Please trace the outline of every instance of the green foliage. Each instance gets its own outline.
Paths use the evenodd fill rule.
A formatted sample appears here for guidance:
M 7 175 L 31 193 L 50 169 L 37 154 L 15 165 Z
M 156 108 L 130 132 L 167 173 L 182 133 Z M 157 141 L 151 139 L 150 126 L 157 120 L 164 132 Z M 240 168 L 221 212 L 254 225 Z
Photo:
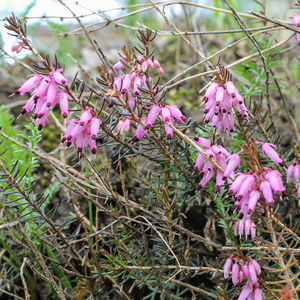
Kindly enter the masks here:
M 236 66 L 235 69 L 238 75 L 242 77 L 247 83 L 245 84 L 237 83 L 236 85 L 243 95 L 246 100 L 250 97 L 258 96 L 262 95 L 265 91 L 266 85 L 266 79 L 265 70 L 263 66 L 261 61 L 257 62 L 248 60 L 239 65 Z M 275 49 L 264 53 L 266 67 L 268 71 L 278 66 L 282 65 L 282 60 L 281 62 L 280 57 L 276 57 L 276 54 L 280 51 L 280 47 Z M 272 46 L 272 41 L 263 40 L 265 41 L 259 43 L 261 51 L 268 48 Z M 285 80 L 281 77 L 275 77 L 269 73 L 269 80 L 272 79 Z M 275 88 L 274 85 L 270 85 L 269 90 L 276 90 L 276 86 Z
M 23 172 L 26 170 L 29 156 L 29 153 L 25 151 L 18 146 L 4 139 L 3 138 L 1 146 L 2 151 L 7 150 L 2 154 L 1 158 L 5 165 L 12 167 L 18 160 L 20 163 L 20 171 Z M 11 137 L 14 137 L 17 141 L 22 142 L 21 135 L 18 135 L 19 131 L 18 127 L 13 124 L 15 118 L 8 110 L 4 110 L 3 106 L 0 106 L 0 122 L 1 130 Z

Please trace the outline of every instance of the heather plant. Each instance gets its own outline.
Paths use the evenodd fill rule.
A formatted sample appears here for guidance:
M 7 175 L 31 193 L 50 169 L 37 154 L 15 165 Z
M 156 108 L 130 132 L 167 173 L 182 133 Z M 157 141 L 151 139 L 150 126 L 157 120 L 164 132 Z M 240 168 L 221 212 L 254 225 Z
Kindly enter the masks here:
M 300 175 L 300 136 L 297 124 L 297 111 L 290 112 L 292 98 L 297 96 L 295 89 L 298 77 L 287 72 L 296 61 L 285 59 L 284 54 L 298 51 L 299 14 L 293 14 L 285 21 L 269 17 L 266 13 L 269 3 L 257 4 L 263 12 L 244 13 L 225 0 L 223 9 L 218 0 L 213 7 L 186 1 L 176 2 L 137 4 L 121 8 L 126 12 L 122 17 L 111 19 L 103 12 L 96 12 L 98 16 L 123 28 L 123 32 L 132 31 L 137 34 L 110 59 L 97 39 L 92 37 L 92 29 L 81 21 L 85 16 L 77 16 L 68 5 L 59 0 L 60 4 L 70 11 L 99 60 L 92 70 L 87 70 L 73 58 L 80 72 L 71 75 L 63 61 L 67 54 L 53 56 L 39 52 L 29 37 L 24 17 L 12 15 L 5 19 L 5 28 L 18 39 L 10 48 L 17 54 L 27 51 L 33 61 L 32 66 L 22 63 L 28 70 L 27 78 L 19 78 L 22 84 L 14 87 L 7 96 L 10 102 L 19 97 L 23 100 L 16 119 L 19 123 L 27 117 L 30 124 L 18 125 L 26 128 L 20 135 L 24 140 L 11 136 L 4 125 L 0 132 L 3 139 L 0 160 L 1 195 L 0 237 L 1 251 L 0 296 L 12 299 L 152 299 L 229 299 L 246 300 L 276 299 L 299 299 L 300 280 L 298 263 Z M 194 21 L 196 8 L 203 8 L 212 15 L 201 18 L 204 26 L 216 12 L 230 18 L 230 24 L 240 29 L 210 31 L 210 24 L 203 35 Z M 176 61 L 171 57 L 163 62 L 165 53 L 160 54 L 163 34 L 178 36 L 183 46 L 177 53 L 185 68 L 171 77 Z M 170 31 L 144 26 L 137 28 L 130 22 L 120 23 L 119 19 L 138 18 L 139 14 L 151 10 L 162 17 Z M 237 33 L 244 36 L 210 55 L 203 54 L 203 43 L 214 49 L 221 46 L 213 38 L 214 34 L 224 35 Z M 55 149 L 47 154 L 43 149 L 43 141 L 50 137 L 46 127 L 53 122 L 60 132 Z M 169 18 L 164 6 L 178 4 L 182 9 L 187 31 L 180 31 L 181 17 Z M 193 111 L 187 110 L 186 102 L 195 100 L 188 96 L 180 99 L 179 87 L 201 92 Z M 11 149 L 13 158 L 16 146 L 22 148 L 29 156 L 14 158 L 13 166 L 5 154 L 5 148 Z M 284 30 L 289 36 L 279 41 L 275 33 Z M 75 31 L 55 32 L 70 38 Z M 48 177 L 47 188 L 41 182 L 46 173 Z M 187 52 L 196 61 L 193 65 L 187 58 Z M 284 142 L 280 135 L 290 135 Z M 248 20 L 255 20 L 257 24 L 253 25 Z M 239 48 L 243 40 L 246 47 Z

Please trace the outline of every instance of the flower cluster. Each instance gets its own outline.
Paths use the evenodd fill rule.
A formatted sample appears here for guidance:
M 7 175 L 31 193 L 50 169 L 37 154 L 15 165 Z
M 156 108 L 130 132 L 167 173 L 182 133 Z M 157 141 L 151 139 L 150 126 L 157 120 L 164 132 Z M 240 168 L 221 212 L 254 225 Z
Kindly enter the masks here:
M 52 107 L 53 109 L 59 100 L 59 102 L 61 113 L 65 119 L 68 115 L 68 107 L 69 95 L 63 90 L 59 93 L 59 86 L 67 86 L 68 81 L 62 74 L 63 69 L 59 69 L 50 72 L 48 76 L 35 74 L 28 75 L 29 79 L 14 93 L 11 96 L 15 95 L 17 93 L 23 95 L 32 89 L 35 89 L 31 94 L 31 96 L 23 108 L 19 117 L 23 114 L 29 112 L 35 107 L 33 118 L 39 120 L 38 122 L 39 130 L 41 130 L 45 123 L 48 119 L 48 113 Z
M 226 169 L 227 165 L 226 161 L 229 156 L 230 158 L 230 153 L 224 148 L 220 145 L 211 145 L 211 141 L 195 136 L 194 139 L 199 145 L 203 147 L 203 151 L 213 160 L 216 161 L 221 168 Z M 202 178 L 199 184 L 198 189 L 204 188 L 209 180 L 215 175 L 215 169 L 216 169 L 215 165 L 210 162 L 212 161 L 206 160 L 205 156 L 198 152 L 196 163 L 194 167 L 194 171 L 200 171 L 200 175 Z M 222 171 L 219 169 L 217 169 L 216 174 L 216 188 L 218 192 L 224 184 L 225 180 Z M 234 176 L 234 173 L 230 172 L 228 177 Z M 202 169 L 203 163 L 204 165 Z M 230 182 L 230 178 L 228 181 Z
M 129 68 L 131 71 L 123 75 L 118 76 L 114 78 L 114 88 L 117 92 L 118 96 L 114 95 L 114 90 L 109 89 L 106 95 L 112 96 L 114 103 L 109 103 L 111 107 L 115 103 L 120 104 L 120 97 L 125 104 L 127 105 L 122 107 L 123 111 L 122 112 L 123 115 L 130 115 L 130 111 L 138 115 L 141 108 L 138 97 L 143 89 L 148 92 L 149 87 L 146 81 L 147 76 L 150 82 L 152 80 L 148 73 L 149 69 L 156 67 L 160 74 L 163 76 L 164 72 L 158 61 L 153 58 L 143 57 L 140 55 L 136 57 L 120 57 L 118 62 L 112 67 L 116 70 L 123 68 Z M 146 116 L 141 117 L 140 121 L 143 125 L 139 124 L 133 138 L 133 143 L 143 138 L 147 131 L 147 130 L 151 128 L 159 116 L 163 119 L 164 122 L 174 125 L 176 119 L 184 123 L 185 117 L 177 106 L 173 104 L 169 105 L 163 105 L 160 103 L 155 103 L 148 108 L 143 107 L 144 111 L 146 109 Z M 122 134 L 130 128 L 130 122 L 131 118 L 127 117 L 120 120 L 115 129 Z M 167 138 L 171 139 L 173 135 L 173 129 L 166 124 L 164 125 Z M 151 92 L 155 92 L 154 88 Z
M 245 234 L 247 241 L 247 236 L 251 234 L 251 238 L 254 239 L 256 232 L 256 226 L 255 224 L 249 216 L 250 215 L 245 215 L 247 216 L 243 216 L 243 218 L 237 221 L 233 226 L 234 233 L 235 235 L 239 235 L 241 238 L 241 235 Z
M 251 258 L 252 257 L 247 257 L 247 260 L 235 255 L 231 255 L 226 261 L 223 268 L 224 270 L 224 278 L 228 278 L 231 269 L 232 275 L 232 282 L 235 286 L 239 283 L 243 283 L 244 278 L 249 281 L 243 286 L 241 294 L 237 300 L 261 300 L 263 296 L 263 291 L 259 288 L 258 277 L 261 273 L 261 268 L 257 261 Z M 233 259 L 235 259 L 235 263 L 232 265 Z
M 281 175 L 278 171 L 268 168 L 262 168 L 263 173 L 251 171 L 247 173 L 243 173 L 239 174 L 231 185 L 228 194 L 230 195 L 234 194 L 236 198 L 235 206 L 240 208 L 240 211 L 244 216 L 253 212 L 259 199 L 263 196 L 269 206 L 274 203 L 273 193 L 278 194 L 282 200 L 282 195 L 285 190 L 282 182 Z
M 140 107 L 139 101 L 138 101 L 136 96 L 139 96 L 141 92 L 141 87 L 148 91 L 148 86 L 146 80 L 146 76 L 145 74 L 149 68 L 156 67 L 162 76 L 163 74 L 163 70 L 157 60 L 147 58 L 143 58 L 139 55 L 137 58 L 131 59 L 133 58 L 120 57 L 118 63 L 113 66 L 114 69 L 117 70 L 123 67 L 126 67 L 130 69 L 130 71 L 123 75 L 116 76 L 114 79 L 114 88 L 125 103 L 129 106 L 130 110 L 135 112 L 136 114 L 138 113 L 137 108 Z M 119 99 L 116 97 L 111 97 L 116 103 L 120 103 Z M 110 96 L 113 91 L 110 88 L 106 94 Z M 128 107 L 123 107 L 124 113 L 128 113 Z M 108 105 L 113 107 L 113 102 Z M 151 78 L 148 73 L 150 82 Z
M 150 107 L 149 112 L 147 117 L 143 117 L 140 121 L 144 124 L 144 128 L 143 126 L 139 124 L 137 128 L 136 132 L 133 138 L 134 142 L 143 138 L 147 131 L 147 130 L 151 128 L 157 119 L 158 116 L 162 116 L 161 117 L 165 123 L 169 123 L 173 126 L 175 122 L 174 118 L 184 123 L 185 117 L 177 106 L 173 104 L 169 105 L 162 106 L 160 102 L 159 104 L 155 104 Z M 170 139 L 173 137 L 173 129 L 166 124 L 164 125 L 167 138 Z
M 203 103 L 205 103 L 204 111 L 205 117 L 204 121 L 208 124 L 211 119 L 213 127 L 218 129 L 221 136 L 223 136 L 225 131 L 234 132 L 234 116 L 233 105 L 243 117 L 248 117 L 247 109 L 244 103 L 243 97 L 239 93 L 238 89 L 234 85 L 232 81 L 227 81 L 226 83 L 220 82 L 222 83 L 211 82 L 205 94 L 203 99 Z
M 96 140 L 100 126 L 102 122 L 97 116 L 94 110 L 90 108 L 86 107 L 84 111 L 82 109 L 80 118 L 76 119 L 72 119 L 68 122 L 68 126 L 66 130 L 65 134 L 61 141 L 62 143 L 67 142 L 67 147 L 76 142 L 76 145 L 79 157 L 83 151 L 86 143 L 88 143 L 91 149 L 93 154 L 95 155 L 97 147 L 96 144 Z

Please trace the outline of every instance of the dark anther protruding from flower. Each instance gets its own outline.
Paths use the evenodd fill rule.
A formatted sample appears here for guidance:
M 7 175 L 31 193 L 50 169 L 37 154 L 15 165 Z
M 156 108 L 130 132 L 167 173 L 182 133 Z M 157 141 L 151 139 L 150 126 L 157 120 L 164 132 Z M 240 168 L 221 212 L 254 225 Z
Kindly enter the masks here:
M 199 137 L 197 136 L 195 136 L 194 139 L 194 141 L 198 142 L 199 141 Z
M 64 143 L 67 139 L 68 138 L 64 137 L 61 139 L 61 143 Z
M 135 135 L 132 139 L 133 144 L 134 143 L 138 141 L 139 140 Z
M 201 185 L 197 185 L 199 186 L 195 189 L 198 191 L 202 189 L 202 186 Z
M 95 156 L 96 152 L 96 149 L 92 149 L 92 152 Z
M 22 112 L 21 110 L 20 115 L 22 115 L 26 113 L 27 112 L 26 109 L 22 109 Z
M 71 142 L 67 142 L 66 145 L 68 147 L 70 147 L 72 143 Z
M 44 126 L 40 124 L 39 126 L 38 124 L 38 131 L 41 131 L 43 127 Z

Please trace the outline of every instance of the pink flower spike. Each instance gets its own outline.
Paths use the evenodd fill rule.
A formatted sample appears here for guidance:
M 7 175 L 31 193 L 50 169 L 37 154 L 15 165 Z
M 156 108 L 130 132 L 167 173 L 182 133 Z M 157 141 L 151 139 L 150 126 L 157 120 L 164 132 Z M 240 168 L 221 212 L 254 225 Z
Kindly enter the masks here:
M 248 176 L 247 174 L 240 174 L 234 181 L 230 186 L 229 193 L 229 194 L 233 194 L 237 192 L 240 188 L 244 181 Z
M 299 27 L 300 27 L 300 15 L 299 14 L 295 14 L 293 18 L 293 20 L 296 26 Z
M 154 60 L 154 65 L 156 68 L 160 68 L 161 67 L 159 62 L 156 60 Z
M 60 109 L 61 110 L 61 114 L 65 120 L 67 118 L 69 114 L 68 109 L 69 96 L 68 95 L 66 92 L 62 91 L 63 92 L 58 93 L 57 98 L 58 96 Z
M 294 165 L 292 164 L 288 167 L 287 172 L 287 179 L 285 180 L 290 181 L 294 172 Z
M 245 264 L 242 265 L 242 270 L 244 275 L 246 278 L 250 278 L 250 275 L 248 266 Z
M 261 180 L 260 189 L 264 197 L 268 204 L 270 204 L 275 202 L 273 198 L 272 190 L 270 185 L 269 182 L 263 179 Z
M 19 95 L 23 95 L 30 90 L 38 85 L 41 81 L 43 77 L 39 75 L 33 74 L 29 75 L 28 76 L 28 77 L 31 76 L 30 80 L 29 78 L 17 91 L 21 94 Z
M 86 110 L 82 110 L 81 113 L 80 122 L 78 123 L 82 126 L 86 125 L 91 119 L 92 118 L 92 114 L 90 109 L 88 107 Z
M 197 160 L 196 158 L 196 163 L 194 167 L 194 172 L 198 170 L 201 170 L 201 168 L 203 164 L 206 159 L 202 154 L 198 153 Z
M 300 47 L 300 33 L 297 32 L 296 35 L 297 41 L 297 45 L 299 45 Z
M 164 75 L 164 71 L 161 67 L 157 69 L 159 70 L 158 71 L 162 77 Z
M 245 220 L 244 225 L 245 223 L 244 231 L 246 238 L 247 241 L 247 236 L 250 235 L 251 226 L 253 221 L 248 217 L 245 219 L 243 220 Z
M 237 262 L 233 265 L 232 270 L 232 283 L 236 286 L 239 281 L 239 264 L 238 266 Z
M 249 267 L 249 271 L 251 280 L 253 283 L 257 283 L 257 276 L 255 268 L 251 262 L 250 260 Z
M 76 139 L 77 145 L 77 150 L 80 158 L 80 153 L 82 153 L 85 146 L 87 136 L 85 132 L 86 131 L 82 131 L 77 135 Z
M 266 176 L 265 176 L 268 181 L 269 182 L 271 187 L 274 192 L 280 195 L 281 195 L 281 193 L 285 191 L 285 189 L 282 182 L 281 178 L 281 174 L 278 171 L 274 170 L 270 170 L 272 171 L 267 171 Z
M 90 123 L 90 134 L 91 138 L 95 140 L 97 138 L 99 129 L 101 124 L 102 123 L 100 119 L 96 117 L 92 118 L 92 119 Z
M 211 142 L 208 140 L 207 139 L 196 136 L 194 137 L 194 141 L 198 143 L 201 146 L 205 148 L 207 148 L 211 147 Z
M 123 76 L 122 85 L 122 91 L 120 92 L 124 93 L 127 89 L 128 90 L 131 84 L 130 74 L 126 74 Z
M 278 154 L 273 148 L 277 149 L 277 148 L 274 144 L 268 143 L 264 143 L 262 146 L 262 153 L 264 156 L 264 158 L 266 154 L 270 159 L 274 161 L 276 165 L 282 165 L 283 161 L 282 160 L 279 156 Z
M 238 299 L 236 300 L 246 300 L 252 292 L 253 290 L 253 286 L 249 284 L 245 285 L 244 285 L 242 289 L 242 291 Z
M 218 169 L 217 168 L 216 181 L 217 192 L 220 191 L 220 190 L 224 184 L 223 175 L 223 173 Z
M 252 223 L 250 231 L 251 237 L 253 239 L 254 239 L 256 235 L 256 227 L 253 221 Z
M 130 75 L 130 80 L 132 83 L 135 79 L 137 75 L 137 74 L 134 70 Z
M 136 132 L 133 138 L 133 142 L 137 142 L 135 141 L 142 139 L 146 133 L 148 131 L 145 129 L 139 124 L 137 128 Z M 146 127 L 147 121 L 147 117 L 143 117 L 141 120 L 141 121 Z
M 58 69 L 53 73 L 53 77 L 55 81 L 55 82 L 61 85 L 66 86 L 68 82 L 68 79 L 67 79 L 63 76 L 61 72 L 64 70 L 62 69 Z
M 225 262 L 224 267 L 223 265 L 224 273 L 224 278 L 228 278 L 229 276 L 230 271 L 232 263 L 232 257 L 230 256 Z
M 262 300 L 264 295 L 261 289 L 260 288 L 256 288 L 254 292 L 254 300 Z
M 166 137 L 170 140 L 173 136 L 173 129 L 166 124 L 163 126 L 165 127 Z M 172 117 L 169 121 L 170 124 L 173 125 L 174 125 L 174 120 Z
M 124 119 L 119 121 L 116 127 L 117 132 L 118 132 L 122 135 L 129 130 L 130 126 L 130 119 Z
M 149 68 L 153 68 L 154 66 L 154 64 L 152 60 L 151 59 L 147 59 L 147 63 L 149 67 Z
M 61 141 L 61 143 L 63 143 L 67 140 L 70 135 L 70 134 L 75 127 L 76 125 L 77 127 L 77 121 L 79 121 L 75 119 L 71 119 L 68 123 L 68 126 L 67 126 L 65 134 Z
M 238 225 L 238 233 L 240 237 L 241 239 L 241 235 L 245 234 L 244 233 L 244 230 L 245 220 L 243 219 L 236 221 L 239 222 Z
M 250 192 L 250 194 L 248 202 L 248 212 L 251 211 L 249 212 L 254 212 L 256 205 L 260 197 L 260 192 L 258 190 L 254 190 Z
M 88 143 L 95 158 L 96 156 L 96 152 L 97 148 L 96 144 L 96 140 L 91 138 L 88 138 Z
M 237 195 L 240 196 L 244 197 L 247 196 L 249 192 L 253 189 L 253 185 L 255 184 L 255 176 L 253 175 L 247 175 L 247 176 L 241 185 L 240 189 L 239 190 Z
M 147 119 L 147 129 L 151 128 L 155 122 L 157 118 L 158 114 L 160 110 L 160 109 L 159 105 L 152 105 L 149 111 L 149 113 Z
M 32 96 L 31 96 L 27 102 L 22 108 L 22 110 L 20 114 L 17 118 L 17 119 L 22 115 L 25 113 L 26 113 L 32 110 L 35 104 L 34 97 L 36 96 L 34 95 Z
M 148 70 L 149 66 L 147 62 L 148 61 L 144 61 L 142 64 L 142 68 L 141 66 L 143 73 L 144 71 L 144 73 Z
M 160 112 L 161 115 L 164 121 L 165 122 L 169 122 L 170 118 L 171 118 L 171 114 L 169 109 L 165 107 L 161 109 Z
M 235 97 L 237 93 L 238 94 L 239 94 L 238 90 L 234 85 L 232 81 L 227 81 L 225 84 L 227 91 L 231 97 Z
M 243 277 L 243 273 L 240 269 L 239 274 L 239 283 L 242 283 L 244 276 Z
M 59 88 L 55 82 L 51 82 L 49 85 L 47 93 L 47 104 L 48 102 L 50 106 L 53 107 L 56 105 L 57 101 L 57 96 L 59 89 Z
M 166 108 L 168 108 L 170 112 L 171 116 L 175 118 L 181 122 L 184 123 L 184 122 L 186 118 L 182 113 L 178 107 L 176 105 L 172 104 L 171 105 L 167 105 Z
M 45 77 L 40 83 L 37 88 L 37 91 L 35 93 L 36 97 L 37 97 L 41 98 L 46 96 L 47 95 L 47 91 L 49 86 L 49 78 L 47 77 Z
M 251 262 L 255 268 L 257 274 L 261 274 L 261 268 L 259 264 L 256 260 L 252 259 L 251 258 Z
M 46 113 L 39 119 L 38 126 L 38 131 L 41 131 L 43 127 L 44 127 L 46 122 L 48 119 L 48 113 Z
M 294 172 L 293 175 L 294 173 L 294 178 L 296 183 L 300 183 L 300 169 L 298 164 L 297 162 L 297 166 L 296 164 L 294 168 Z
M 218 106 L 222 103 L 224 96 L 225 91 L 223 87 L 221 86 L 220 86 L 217 91 L 216 94 L 216 106 Z
M 231 174 L 238 165 L 240 168 L 241 160 L 239 154 L 233 154 L 228 158 L 228 162 L 229 161 L 225 171 L 223 175 L 223 180 L 224 180 L 231 175 Z
M 219 89 L 219 84 L 214 82 L 212 82 L 206 91 L 205 96 L 204 94 L 204 98 L 203 100 L 207 99 L 211 97 L 216 94 L 218 87 Z
M 113 66 L 114 69 L 117 70 L 123 67 L 124 67 L 124 66 L 120 60 L 119 62 L 118 62 L 114 65 Z

